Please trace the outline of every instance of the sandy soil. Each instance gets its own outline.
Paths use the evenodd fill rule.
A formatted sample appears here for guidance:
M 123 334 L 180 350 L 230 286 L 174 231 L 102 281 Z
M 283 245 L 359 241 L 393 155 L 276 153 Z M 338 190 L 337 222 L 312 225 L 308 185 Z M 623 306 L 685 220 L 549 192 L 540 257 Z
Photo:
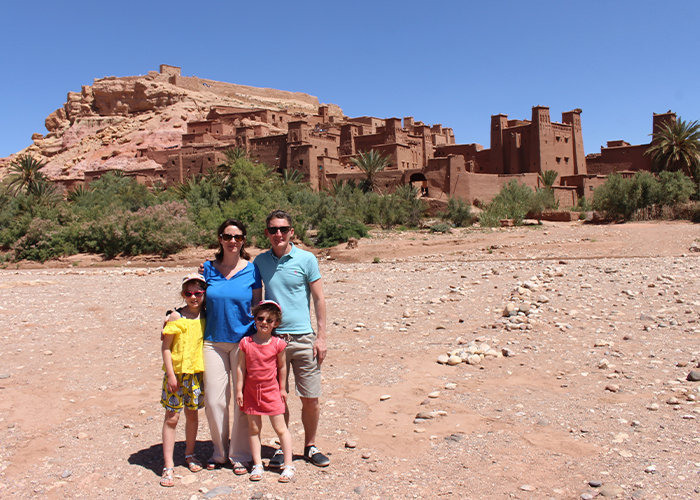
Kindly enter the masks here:
M 162 465 L 159 331 L 164 311 L 178 303 L 178 279 L 211 252 L 196 250 L 164 262 L 143 258 L 97 265 L 93 257 L 80 256 L 37 269 L 0 270 L 0 319 L 4 326 L 0 375 L 0 495 L 4 498 L 290 498 L 592 498 L 598 495 L 623 498 L 698 498 L 700 494 L 700 383 L 685 380 L 700 362 L 700 254 L 689 250 L 700 238 L 700 227 L 683 223 L 645 223 L 588 227 L 577 223 L 547 223 L 542 226 L 488 231 L 460 230 L 448 235 L 378 232 L 354 249 L 338 246 L 320 257 L 329 311 L 329 354 L 324 367 L 324 398 L 318 445 L 331 457 L 332 466 L 321 470 L 296 458 L 298 481 L 281 486 L 272 471 L 257 485 L 227 469 L 191 474 L 183 466 L 183 442 L 176 447 L 176 486 L 168 491 L 157 484 Z M 438 356 L 474 346 L 492 350 L 478 365 L 437 363 Z M 201 411 L 197 454 L 206 459 L 211 450 L 205 416 Z M 292 429 L 298 454 L 302 438 L 298 399 L 292 397 Z M 508 319 L 501 314 L 508 302 L 524 311 Z M 274 434 L 266 423 L 263 440 L 270 445 Z M 180 424 L 178 439 L 184 439 L 184 426 Z

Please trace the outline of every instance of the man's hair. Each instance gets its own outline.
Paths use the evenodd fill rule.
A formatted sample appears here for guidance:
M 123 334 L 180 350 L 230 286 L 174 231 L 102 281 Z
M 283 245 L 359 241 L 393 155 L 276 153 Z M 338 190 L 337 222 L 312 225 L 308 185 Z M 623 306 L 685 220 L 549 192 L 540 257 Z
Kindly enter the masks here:
M 266 227 L 268 227 L 271 220 L 276 218 L 281 219 L 285 219 L 290 226 L 292 226 L 292 220 L 291 215 L 287 212 L 283 210 L 274 210 L 267 216 L 266 221 Z

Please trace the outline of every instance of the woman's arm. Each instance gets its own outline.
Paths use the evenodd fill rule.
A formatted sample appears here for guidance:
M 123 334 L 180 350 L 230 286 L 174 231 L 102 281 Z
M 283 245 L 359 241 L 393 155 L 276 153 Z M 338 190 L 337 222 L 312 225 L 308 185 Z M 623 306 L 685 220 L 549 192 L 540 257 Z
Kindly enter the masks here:
M 260 303 L 262 300 L 263 291 L 262 288 L 252 289 L 252 305 L 253 307 Z

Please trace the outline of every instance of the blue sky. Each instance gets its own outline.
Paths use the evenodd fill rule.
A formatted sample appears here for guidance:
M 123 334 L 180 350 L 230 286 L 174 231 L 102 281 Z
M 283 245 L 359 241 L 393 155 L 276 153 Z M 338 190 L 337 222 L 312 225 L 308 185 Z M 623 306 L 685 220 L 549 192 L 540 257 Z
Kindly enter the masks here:
M 1 9 L 4 29 L 0 30 L 0 158 L 30 145 L 32 132 L 46 133 L 43 119 L 66 101 L 66 94 L 101 77 L 145 74 L 162 63 L 181 66 L 183 75 L 309 93 L 324 102 L 338 104 L 348 116 L 372 115 L 384 118 L 410 116 L 428 123 L 441 123 L 454 129 L 458 143 L 476 142 L 488 147 L 491 114 L 506 113 L 510 118 L 529 119 L 533 105 L 548 105 L 553 121 L 561 121 L 561 112 L 581 107 L 585 152 L 596 152 L 608 140 L 623 139 L 633 144 L 648 142 L 653 112 L 672 110 L 686 120 L 700 120 L 700 66 L 696 60 L 699 47 L 700 1 L 502 1 L 498 2 L 330 1 L 264 2 L 212 1 L 195 3 L 178 1 L 62 2 L 40 0 L 33 2 L 6 2 Z

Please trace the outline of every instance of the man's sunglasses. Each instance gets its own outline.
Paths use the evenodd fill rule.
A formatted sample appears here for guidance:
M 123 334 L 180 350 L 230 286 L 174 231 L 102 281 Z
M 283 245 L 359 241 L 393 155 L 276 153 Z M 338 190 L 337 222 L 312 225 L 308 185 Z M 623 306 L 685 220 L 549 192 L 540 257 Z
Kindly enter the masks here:
M 276 234 L 279 230 L 282 234 L 286 234 L 290 231 L 291 227 L 292 226 L 280 226 L 276 227 L 267 227 L 267 232 L 270 234 Z
M 238 234 L 232 235 L 234 234 L 220 234 L 220 237 L 225 241 L 231 241 L 232 239 L 236 241 L 236 242 L 240 242 L 244 241 L 245 237 L 244 235 Z
M 182 293 L 186 296 L 184 297 L 199 297 L 203 296 L 205 292 L 201 290 L 197 290 L 195 291 L 185 291 Z

